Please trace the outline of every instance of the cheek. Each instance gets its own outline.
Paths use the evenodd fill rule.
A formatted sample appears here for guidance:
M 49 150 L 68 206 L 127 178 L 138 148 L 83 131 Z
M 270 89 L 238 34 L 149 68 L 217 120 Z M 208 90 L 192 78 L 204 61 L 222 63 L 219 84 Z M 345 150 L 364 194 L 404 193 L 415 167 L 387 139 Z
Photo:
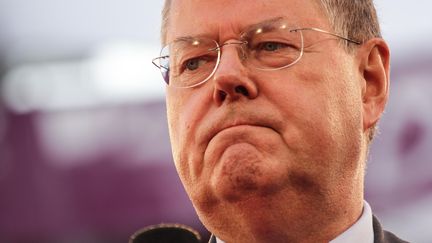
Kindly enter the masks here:
M 209 108 L 208 99 L 204 90 L 197 90 L 193 89 L 187 90 L 177 90 L 173 89 L 167 91 L 167 99 L 166 97 L 168 125 L 174 161 L 181 177 L 190 178 L 195 165 L 201 163 L 196 163 L 203 155 L 197 149 L 196 141 L 197 131 L 207 113 Z
M 356 77 L 351 74 L 348 64 L 339 64 L 337 69 L 329 67 L 334 63 L 330 61 L 326 64 L 316 64 L 315 68 L 311 69 L 309 65 L 297 66 L 287 71 L 282 80 L 276 76 L 269 79 L 278 82 L 278 85 L 268 85 L 265 93 L 272 93 L 268 97 L 271 101 L 283 115 L 284 120 L 287 121 L 283 132 L 285 141 L 295 149 L 301 151 L 308 147 L 320 147 L 324 152 L 326 146 L 329 151 L 339 146 L 338 144 L 350 142 L 358 139 L 358 132 L 361 128 L 361 109 L 360 90 L 355 81 Z
M 188 160 L 185 155 L 185 146 L 184 141 L 188 141 L 185 137 L 188 133 L 186 130 L 188 121 L 185 118 L 184 113 L 185 101 L 184 97 L 178 94 L 177 91 L 167 90 L 166 103 L 168 125 L 173 159 L 176 169 L 181 180 L 183 184 L 187 190 L 187 185 L 191 184 L 190 181 L 189 171 L 190 171 Z
M 173 150 L 176 148 L 177 143 L 178 139 L 179 123 L 179 114 L 178 110 L 180 109 L 180 102 L 167 92 L 166 101 L 167 116 L 168 126 L 171 143 Z
M 168 125 L 170 138 L 174 161 L 177 167 L 181 161 L 180 157 L 182 156 L 181 154 L 185 146 L 184 142 L 187 141 L 186 137 L 188 134 L 190 119 L 194 118 L 189 113 L 190 107 L 188 104 L 189 97 L 187 93 L 174 89 L 168 89 L 166 99 Z
M 302 80 L 299 92 L 301 95 L 300 99 L 310 113 L 311 118 L 319 122 L 326 123 L 330 126 L 329 129 L 333 127 L 337 128 L 345 125 L 346 122 L 357 122 L 361 109 L 361 89 L 358 75 L 355 72 L 355 65 L 351 56 L 343 52 L 332 55 L 328 54 L 325 61 L 316 58 L 312 58 L 307 60 L 311 63 L 308 68 L 297 74 L 298 79 Z M 311 69 L 310 67 L 316 67 Z
M 362 109 L 361 92 L 358 79 L 353 73 L 352 64 L 348 61 L 337 64 L 337 69 L 326 67 L 318 80 L 317 89 L 310 89 L 309 98 L 310 102 L 306 103 L 306 107 L 310 109 L 308 120 L 311 132 L 307 135 L 311 135 L 314 140 L 314 146 L 322 147 L 323 157 L 328 156 L 328 161 L 338 161 L 338 163 L 331 163 L 327 166 L 334 168 L 334 171 L 339 171 L 340 176 L 357 170 L 357 165 L 361 155 L 362 142 L 362 117 L 361 113 Z

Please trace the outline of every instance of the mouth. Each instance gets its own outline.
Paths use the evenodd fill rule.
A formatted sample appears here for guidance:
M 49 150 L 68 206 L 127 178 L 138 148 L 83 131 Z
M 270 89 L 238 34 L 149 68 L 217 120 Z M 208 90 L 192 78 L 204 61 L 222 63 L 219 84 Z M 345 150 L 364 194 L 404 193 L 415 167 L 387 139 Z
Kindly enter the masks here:
M 265 128 L 270 129 L 276 132 L 277 132 L 273 127 L 268 124 L 270 123 L 259 121 L 251 122 L 237 121 L 233 121 L 235 122 L 227 123 L 222 124 L 224 125 L 218 126 L 214 126 L 212 130 L 211 128 L 209 132 L 207 135 L 208 135 L 205 140 L 206 145 L 206 149 L 209 144 L 210 144 L 212 140 L 220 134 L 228 131 L 231 130 L 239 128 L 253 128 L 251 127 L 260 128 Z
M 231 132 L 237 133 L 238 132 L 242 129 L 248 130 L 247 133 L 255 133 L 254 129 L 257 129 L 256 133 L 260 132 L 259 129 L 269 129 L 277 134 L 282 135 L 285 129 L 286 123 L 277 112 L 270 113 L 262 109 L 258 110 L 255 108 L 241 108 L 243 109 L 229 110 L 222 110 L 214 113 L 210 116 L 203 120 L 201 122 L 195 133 L 195 143 L 203 152 L 207 150 L 209 145 L 220 133 Z M 259 138 L 258 134 L 257 138 Z
M 212 137 L 212 139 L 219 134 L 225 131 L 230 130 L 235 128 L 248 127 L 259 127 L 270 128 L 270 127 L 263 125 L 254 124 L 248 123 L 237 123 L 239 124 L 228 125 L 224 127 L 223 127 L 219 130 L 216 131 Z

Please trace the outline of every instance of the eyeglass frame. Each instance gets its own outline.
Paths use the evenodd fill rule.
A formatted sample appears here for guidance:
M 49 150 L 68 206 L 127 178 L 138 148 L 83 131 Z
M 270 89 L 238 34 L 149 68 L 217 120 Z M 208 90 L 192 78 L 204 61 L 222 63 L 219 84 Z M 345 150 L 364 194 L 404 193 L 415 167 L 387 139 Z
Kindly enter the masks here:
M 217 61 L 214 68 L 207 78 L 195 84 L 188 86 L 170 86 L 172 87 L 182 89 L 188 88 L 192 88 L 200 85 L 206 82 L 213 76 L 217 69 L 219 65 L 222 47 L 228 45 L 247 45 L 248 41 L 244 40 L 244 41 L 239 40 L 237 41 L 227 42 L 220 45 L 217 41 L 213 41 L 216 43 L 216 47 L 209 49 L 209 51 L 218 51 Z M 345 37 L 341 35 L 317 28 L 313 27 L 307 27 L 303 28 L 297 28 L 289 30 L 290 32 L 307 31 L 314 31 L 330 35 L 346 41 L 353 44 L 360 45 L 362 44 L 362 42 Z M 304 51 L 304 42 L 302 32 L 301 32 L 301 39 L 302 43 L 301 47 L 301 51 L 297 59 L 291 63 L 284 66 L 277 68 L 271 69 L 255 68 L 259 70 L 270 71 L 274 71 L 284 69 L 289 67 L 295 64 L 300 60 L 303 55 Z M 160 56 L 152 59 L 152 63 L 160 70 L 162 75 L 162 69 L 169 71 L 169 69 L 161 65 L 156 63 L 156 61 L 165 58 L 169 58 L 169 55 L 163 55 L 165 56 Z M 163 78 L 167 86 L 171 85 Z M 162 48 L 163 50 L 167 45 Z

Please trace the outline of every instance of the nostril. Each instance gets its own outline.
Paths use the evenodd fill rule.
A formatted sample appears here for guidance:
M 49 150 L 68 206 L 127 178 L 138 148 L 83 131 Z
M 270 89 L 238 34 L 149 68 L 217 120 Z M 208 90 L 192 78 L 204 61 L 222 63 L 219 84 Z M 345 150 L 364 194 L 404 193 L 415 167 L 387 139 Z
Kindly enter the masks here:
M 221 90 L 218 91 L 220 100 L 223 101 L 226 99 L 227 93 Z
M 236 86 L 235 88 L 235 92 L 238 93 L 242 94 L 247 97 L 249 96 L 249 93 L 247 89 L 243 86 Z

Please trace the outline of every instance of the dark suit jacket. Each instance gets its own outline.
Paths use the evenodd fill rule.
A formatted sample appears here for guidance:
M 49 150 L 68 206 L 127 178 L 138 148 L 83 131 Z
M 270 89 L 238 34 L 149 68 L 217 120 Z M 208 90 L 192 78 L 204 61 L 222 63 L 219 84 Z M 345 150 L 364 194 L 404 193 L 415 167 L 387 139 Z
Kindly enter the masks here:
M 374 238 L 374 243 L 407 243 L 407 241 L 402 240 L 395 236 L 393 233 L 383 230 L 378 220 L 375 216 L 373 216 L 373 220 Z
M 200 237 L 198 233 L 189 227 L 177 224 L 162 224 L 144 228 L 133 235 L 130 239 L 129 243 L 200 243 Z M 387 231 L 383 230 L 377 218 L 374 215 L 373 219 L 374 243 L 408 243 L 398 238 L 393 234 Z M 214 235 L 212 235 L 208 243 L 216 243 L 216 239 Z
M 374 239 L 374 243 L 407 243 L 409 242 L 400 239 L 393 234 L 393 233 L 386 231 L 383 230 L 378 220 L 374 215 L 373 217 L 373 221 Z M 209 241 L 209 243 L 216 243 L 216 238 L 212 235 Z

